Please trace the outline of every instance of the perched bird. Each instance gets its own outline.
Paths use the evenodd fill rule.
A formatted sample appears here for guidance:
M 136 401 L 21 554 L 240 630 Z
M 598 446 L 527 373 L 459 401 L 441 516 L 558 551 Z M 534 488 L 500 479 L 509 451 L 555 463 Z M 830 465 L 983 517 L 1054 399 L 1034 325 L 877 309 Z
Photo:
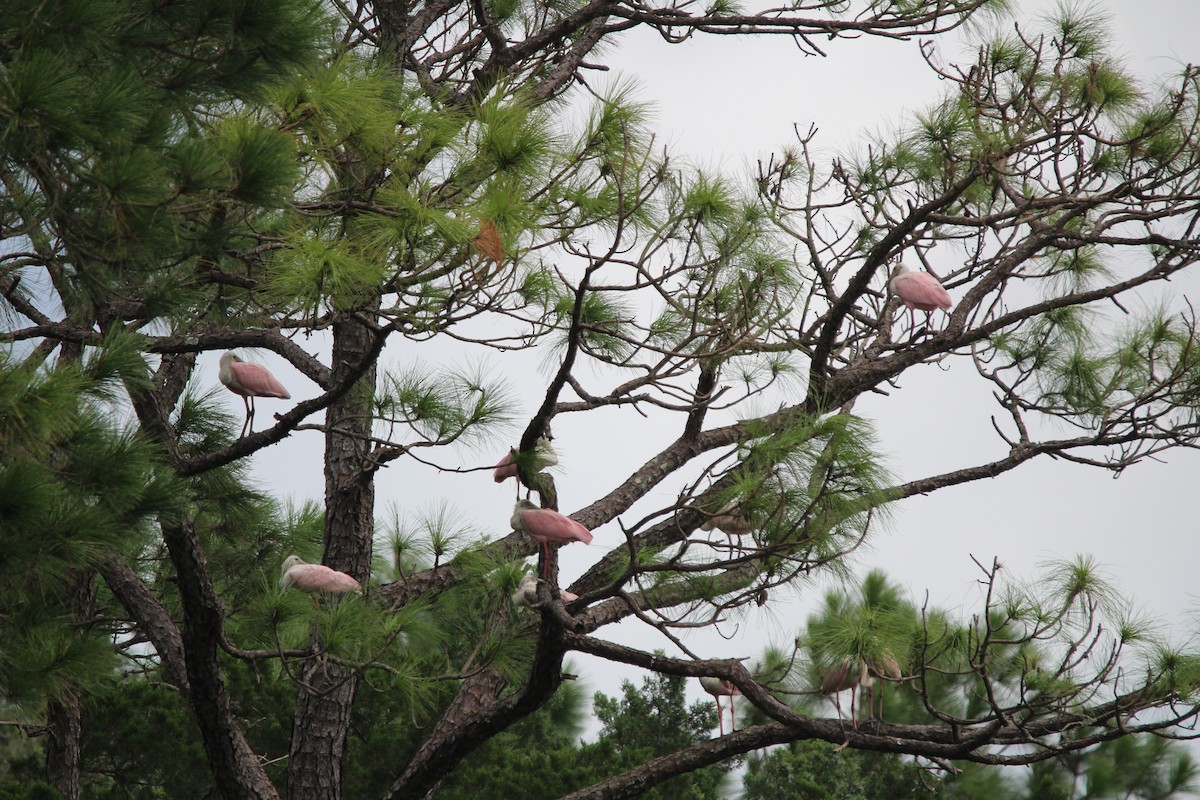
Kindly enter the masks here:
M 865 680 L 860 680 L 861 685 L 867 690 L 868 710 L 868 719 L 875 718 L 882 720 L 883 712 L 883 697 L 882 686 L 879 695 L 879 712 L 876 718 L 874 713 L 873 692 L 876 678 L 891 681 L 900 681 L 903 676 L 898 662 L 890 652 L 885 650 L 881 652 L 877 658 L 864 660 L 865 667 L 867 676 Z
M 514 459 L 515 449 L 511 449 L 501 460 L 496 466 L 493 473 L 494 483 L 501 483 L 511 477 L 518 477 L 518 471 L 516 463 Z
M 514 530 L 524 532 L 542 544 L 544 556 L 543 565 L 543 578 L 548 574 L 550 549 L 551 544 L 566 544 L 576 541 L 591 543 L 593 536 L 586 527 L 572 519 L 556 511 L 540 508 L 528 500 L 518 500 L 511 518 L 511 524 Z
M 537 606 L 537 579 L 531 575 L 524 575 L 517 589 L 511 596 L 513 604 L 519 607 L 526 607 L 531 608 Z M 559 596 L 564 603 L 568 603 L 578 599 L 578 596 L 571 592 L 559 588 Z
M 847 689 L 851 690 L 851 709 L 855 729 L 857 725 L 857 718 L 854 714 L 855 693 L 860 679 L 860 663 L 846 656 L 827 671 L 820 686 L 820 690 L 822 694 L 833 696 L 838 716 L 839 722 L 843 721 L 840 706 L 840 694 Z
M 727 695 L 730 699 L 731 719 L 732 730 L 736 731 L 736 713 L 734 703 L 734 697 L 742 694 L 741 690 L 729 680 L 715 677 L 705 676 L 699 678 L 702 688 L 713 697 L 717 708 L 720 735 L 723 736 L 723 718 L 720 698 Z
M 891 292 L 899 297 L 904 304 L 910 311 L 910 322 L 915 329 L 914 309 L 926 312 L 928 325 L 931 312 L 939 308 L 949 310 L 953 304 L 949 294 L 937 279 L 927 272 L 913 272 L 902 264 L 897 264 L 892 271 L 888 286 Z
M 828 670 L 823 679 L 820 688 L 821 693 L 833 696 L 839 719 L 842 722 L 839 695 L 848 688 L 851 692 L 851 707 L 853 727 L 857 729 L 857 714 L 855 710 L 855 697 L 859 686 L 866 690 L 868 701 L 868 719 L 874 713 L 873 688 L 877 678 L 896 681 L 900 680 L 902 676 L 899 664 L 890 652 L 884 651 L 876 658 L 870 659 L 845 657 Z M 879 719 L 882 719 L 883 694 L 880 692 Z
M 704 521 L 699 528 L 704 531 L 720 530 L 728 536 L 740 536 L 751 532 L 753 528 L 745 516 L 737 510 L 736 501 L 731 500 L 727 503 L 715 514 Z
M 252 428 L 255 397 L 271 397 L 285 399 L 290 399 L 290 395 L 286 388 L 262 365 L 242 361 L 231 351 L 227 351 L 220 357 L 219 380 L 233 392 L 242 397 L 246 411 L 246 418 L 241 433 L 242 437 Z
M 497 465 L 492 473 L 495 483 L 501 483 L 511 477 L 518 478 L 517 496 L 519 497 L 521 484 L 526 485 L 528 499 L 531 488 L 521 474 L 521 467 L 526 466 L 526 476 L 536 475 L 546 468 L 558 464 L 558 458 L 549 437 L 544 436 L 539 438 L 532 452 L 527 455 L 520 454 L 514 447 Z
M 320 564 L 309 564 L 293 554 L 283 561 L 279 588 L 286 589 L 293 586 L 313 596 L 314 606 L 319 607 L 319 593 L 343 594 L 352 592 L 362 595 L 362 588 L 358 581 L 349 575 Z
M 730 500 L 714 514 L 707 517 L 700 526 L 700 530 L 707 532 L 714 530 L 718 530 L 725 534 L 728 542 L 728 557 L 734 557 L 740 552 L 738 537 L 744 536 L 752 532 L 754 528 L 739 508 L 736 500 Z

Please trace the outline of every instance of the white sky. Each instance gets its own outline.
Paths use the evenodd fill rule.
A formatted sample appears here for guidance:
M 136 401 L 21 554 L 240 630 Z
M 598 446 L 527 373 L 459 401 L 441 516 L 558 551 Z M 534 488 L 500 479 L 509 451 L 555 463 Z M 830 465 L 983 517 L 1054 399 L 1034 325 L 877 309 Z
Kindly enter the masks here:
M 1163 618 L 1183 639 L 1197 604 L 1195 583 L 1198 453 L 1174 452 L 1165 463 L 1143 462 L 1114 481 L 1109 473 L 1059 461 L 1036 460 L 1003 477 L 904 501 L 855 562 L 857 573 L 881 566 L 919 601 L 928 591 L 932 604 L 970 614 L 978 608 L 980 575 L 969 556 L 988 562 L 998 556 L 1013 579 L 1032 580 L 1043 561 L 1093 554 L 1117 584 L 1151 614 Z M 929 104 L 945 88 L 921 61 L 917 43 L 868 40 L 827 42 L 829 58 L 803 57 L 787 39 L 712 37 L 673 47 L 646 30 L 628 36 L 603 59 L 615 69 L 609 79 L 636 77 L 638 98 L 655 106 L 659 141 L 695 163 L 736 173 L 751 168 L 756 159 L 791 143 L 793 126 L 819 125 L 818 149 L 829 154 L 854 147 L 861 135 L 899 128 L 908 114 Z M 893 473 L 903 479 L 974 464 L 1003 452 L 989 422 L 996 408 L 970 374 L 928 366 L 910 371 L 890 398 L 866 397 L 854 410 L 875 422 Z M 665 442 L 676 435 L 625 412 L 611 415 L 613 430 L 598 429 L 594 413 L 586 421 L 560 417 L 553 424 L 563 467 L 557 476 L 563 509 L 567 514 L 603 495 L 654 451 L 650 441 Z M 1127 66 L 1148 77 L 1173 73 L 1183 62 L 1200 62 L 1200 5 L 1193 0 L 1109 0 L 1092 4 L 1110 15 L 1117 53 L 1127 56 Z M 504 534 L 513 496 L 511 483 L 495 487 L 489 474 L 439 475 L 397 464 L 380 474 L 378 517 L 384 518 L 390 500 L 407 509 L 432 507 L 441 497 L 479 526 Z M 688 640 L 703 656 L 755 656 L 769 640 L 789 642 L 828 585 L 816 584 L 795 602 L 779 598 L 742 624 L 731 639 L 696 634 Z M 300 500 L 324 495 L 317 435 L 302 433 L 256 457 L 255 469 L 268 490 Z M 622 539 L 614 524 L 598 529 L 594 544 L 563 549 L 564 585 Z M 622 677 L 641 683 L 636 670 L 618 669 L 588 657 L 572 656 L 589 688 L 616 695 Z M 306 380 L 273 357 L 263 358 L 299 399 L 314 395 Z M 545 369 L 530 384 L 521 410 L 526 420 L 545 387 Z M 433 358 L 428 347 L 391 346 L 388 354 L 396 359 Z M 666 641 L 621 626 L 631 644 L 670 649 Z M 1026 30 L 1045 2 L 1018 2 Z M 952 43 L 942 43 L 939 53 L 947 61 L 970 59 Z M 508 447 L 500 442 L 478 465 L 493 464 Z M 275 408 L 260 402 L 259 428 Z M 617 440 L 617 424 L 640 426 Z M 229 407 L 241 414 L 241 400 L 229 395 Z M 216 382 L 215 354 L 206 373 Z
M 899 503 L 887 528 L 871 540 L 871 550 L 856 557 L 858 574 L 881 567 L 919 601 L 928 590 L 932 604 L 970 614 L 979 607 L 979 572 L 970 555 L 985 563 L 998 556 L 1013 580 L 1034 580 L 1041 563 L 1090 553 L 1137 603 L 1187 637 L 1196 605 L 1195 573 L 1197 501 L 1192 493 L 1200 473 L 1200 453 L 1176 451 L 1164 463 L 1144 462 L 1114 480 L 1110 473 L 1060 461 L 1036 460 L 1000 478 L 948 489 Z M 716 37 L 670 46 L 649 31 L 638 31 L 609 59 L 638 80 L 638 98 L 653 103 L 664 141 L 699 164 L 736 171 L 794 141 L 791 130 L 818 126 L 817 147 L 828 154 L 855 147 L 863 135 L 897 129 L 946 90 L 921 59 L 917 42 L 866 40 L 827 43 L 828 58 L 803 57 L 787 39 Z M 906 374 L 892 397 L 864 396 L 854 412 L 874 420 L 892 470 L 903 480 L 969 465 L 1004 453 L 989 420 L 997 408 L 972 372 L 926 366 Z M 1200 63 L 1200 5 L 1191 0 L 1110 0 L 1091 4 L 1110 18 L 1115 54 L 1124 57 L 1127 67 L 1150 80 L 1175 73 L 1183 63 Z M 796 606 L 771 609 L 732 642 L 713 637 L 707 656 L 755 655 L 765 637 L 786 643 L 825 589 L 814 587 Z M 1023 30 L 1029 30 L 1051 2 L 1016 2 Z M 943 39 L 937 49 L 943 61 L 968 61 L 975 50 Z M 620 679 L 609 670 L 587 676 L 598 689 L 612 693 Z

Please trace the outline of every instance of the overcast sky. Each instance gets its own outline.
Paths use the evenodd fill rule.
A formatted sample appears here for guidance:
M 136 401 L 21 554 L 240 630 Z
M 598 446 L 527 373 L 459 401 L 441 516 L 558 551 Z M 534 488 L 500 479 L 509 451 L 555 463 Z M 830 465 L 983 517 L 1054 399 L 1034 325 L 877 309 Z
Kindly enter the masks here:
M 979 573 L 970 555 L 986 563 L 998 556 L 1012 580 L 1033 580 L 1046 560 L 1092 554 L 1119 586 L 1151 615 L 1162 618 L 1180 639 L 1192 635 L 1199 600 L 1195 586 L 1200 453 L 1176 451 L 1166 455 L 1166 463 L 1142 462 L 1116 480 L 1106 471 L 1048 459 L 1035 460 L 1000 478 L 948 489 L 899 503 L 888 525 L 855 560 L 859 575 L 879 566 L 920 600 L 928 591 L 932 604 L 969 614 L 979 607 Z M 855 147 L 866 134 L 894 131 L 946 90 L 921 59 L 917 43 L 878 40 L 830 43 L 825 58 L 802 57 L 788 40 L 704 39 L 679 47 L 666 45 L 652 32 L 641 31 L 618 54 L 642 87 L 638 96 L 655 104 L 663 137 L 699 164 L 737 170 L 792 141 L 792 127 L 818 126 L 817 146 L 831 154 Z M 973 464 L 1005 452 L 989 421 L 996 408 L 973 371 L 926 366 L 906 373 L 898 393 L 865 396 L 854 412 L 874 421 L 892 470 L 901 481 Z M 1178 72 L 1184 63 L 1200 63 L 1200 4 L 1190 0 L 1109 0 L 1088 5 L 1109 18 L 1114 52 L 1151 85 Z M 786 642 L 821 593 L 811 591 L 795 609 L 778 610 L 759 621 L 757 636 Z M 971 60 L 970 32 L 938 42 L 938 58 L 948 62 Z M 1028 31 L 1055 3 L 1014 2 L 1022 29 Z M 1175 301 L 1187 290 L 1196 299 L 1200 278 L 1174 283 Z M 716 640 L 711 655 L 727 655 L 732 643 Z M 749 639 L 738 655 L 752 655 L 755 650 Z
M 1176 451 L 1163 463 L 1144 462 L 1114 480 L 1107 471 L 1041 459 L 999 478 L 904 501 L 854 562 L 858 575 L 879 566 L 920 600 L 928 591 L 932 604 L 969 615 L 978 608 L 980 575 L 970 559 L 1001 559 L 1011 579 L 1033 580 L 1046 560 L 1091 553 L 1125 592 L 1185 637 L 1196 605 L 1195 573 L 1198 455 Z M 632 33 L 604 59 L 616 69 L 609 79 L 637 79 L 637 98 L 653 105 L 661 142 L 698 164 L 738 174 L 763 156 L 793 142 L 792 127 L 818 126 L 818 150 L 831 155 L 854 147 L 865 134 L 894 130 L 946 89 L 921 61 L 917 43 L 864 40 L 828 43 L 828 58 L 805 57 L 786 39 L 705 38 L 683 45 L 667 45 L 651 32 Z M 927 366 L 906 372 L 899 391 L 886 398 L 866 397 L 854 410 L 875 423 L 892 472 L 902 480 L 978 463 L 1004 452 L 989 422 L 996 408 L 972 372 Z M 596 418 L 555 420 L 556 443 L 563 458 L 560 507 L 568 514 L 604 494 L 678 430 L 662 431 L 626 412 L 606 419 L 635 426 L 619 444 L 609 429 L 597 436 Z M 1116 50 L 1131 68 L 1148 79 L 1176 71 L 1183 62 L 1200 62 L 1200 4 L 1192 0 L 1110 0 L 1092 5 L 1110 15 Z M 447 476 L 396 464 L 380 474 L 380 517 L 390 501 L 405 509 L 428 507 L 439 497 L 482 529 L 505 533 L 512 500 L 512 485 L 494 486 L 487 474 Z M 768 641 L 788 642 L 828 584 L 816 584 L 797 599 L 780 598 L 741 623 L 732 639 L 698 635 L 688 641 L 704 656 L 755 656 Z M 256 458 L 256 470 L 270 490 L 297 500 L 323 496 L 317 434 L 301 434 Z M 594 545 L 563 550 L 564 586 L 622 539 L 612 524 L 598 530 Z M 617 693 L 622 676 L 641 682 L 635 670 L 618 670 L 586 657 L 572 655 L 589 689 Z M 264 356 L 299 400 L 314 394 L 300 375 Z M 527 420 L 545 386 L 545 371 L 526 382 L 522 412 Z M 632 644 L 669 649 L 668 643 L 624 624 L 621 632 Z M 948 40 L 939 45 L 940 59 L 968 61 L 972 52 Z M 427 347 L 391 346 L 390 358 L 430 357 Z M 1016 4 L 1026 30 L 1045 3 Z M 500 444 L 481 464 L 493 463 L 507 448 Z M 270 401 L 262 401 L 258 424 L 269 416 Z M 216 382 L 215 353 L 205 370 Z M 229 406 L 241 414 L 241 401 L 230 395 Z

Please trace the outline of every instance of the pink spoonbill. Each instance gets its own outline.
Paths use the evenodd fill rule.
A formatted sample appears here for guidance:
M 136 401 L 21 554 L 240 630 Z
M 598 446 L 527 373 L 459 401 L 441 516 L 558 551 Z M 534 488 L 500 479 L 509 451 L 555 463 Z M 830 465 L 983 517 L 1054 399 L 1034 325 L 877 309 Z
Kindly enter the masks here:
M 840 694 L 849 688 L 851 692 L 851 710 L 855 728 L 857 728 L 857 718 L 854 713 L 855 703 L 855 695 L 860 679 L 860 663 L 848 657 L 842 659 L 827 671 L 820 686 L 821 694 L 832 695 L 838 715 L 839 723 L 843 721 L 840 705 Z
M 293 586 L 313 596 L 314 606 L 319 607 L 319 593 L 339 594 L 352 593 L 362 594 L 362 588 L 358 581 L 349 575 L 321 564 L 310 564 L 303 561 L 299 556 L 291 555 L 282 564 L 281 578 L 279 585 L 282 590 Z
M 727 695 L 730 699 L 731 721 L 732 730 L 736 731 L 736 714 L 734 702 L 734 697 L 742 694 L 739 688 L 729 680 L 710 676 L 704 676 L 699 678 L 702 688 L 713 697 L 718 711 L 719 733 L 723 737 L 723 717 L 720 698 Z
M 493 473 L 494 483 L 501 483 L 511 477 L 518 477 L 518 471 L 514 456 L 517 450 L 511 449 L 501 460 L 496 466 Z
M 744 514 L 738 509 L 736 500 L 730 500 L 713 515 L 709 517 L 701 524 L 700 529 L 704 531 L 720 530 L 732 539 L 733 536 L 741 536 L 751 532 L 754 528 Z
M 514 530 L 524 532 L 543 545 L 543 577 L 547 576 L 549 568 L 550 544 L 566 544 L 576 541 L 581 541 L 587 544 L 591 542 L 593 537 L 590 531 L 580 523 L 554 510 L 540 508 L 527 499 L 517 500 L 511 519 L 511 524 Z
M 876 679 L 891 681 L 900 681 L 902 677 L 902 672 L 898 662 L 891 652 L 884 650 L 876 658 L 864 660 L 866 679 L 860 679 L 860 684 L 866 689 L 868 704 L 868 718 L 875 718 L 882 720 L 884 693 L 881 685 L 879 692 L 879 715 L 875 717 L 873 696 Z
M 233 351 L 227 351 L 220 357 L 219 380 L 233 392 L 242 397 L 246 412 L 246 417 L 241 434 L 243 436 L 252 429 L 255 397 L 267 397 L 290 399 L 290 395 L 286 388 L 277 380 L 267 368 L 261 365 L 242 361 Z
M 899 297 L 910 312 L 911 325 L 915 328 L 914 309 L 926 312 L 928 326 L 931 312 L 939 308 L 949 310 L 953 305 L 950 295 L 936 278 L 927 272 L 915 272 L 902 264 L 897 264 L 892 271 L 888 286 L 891 292 Z
M 868 701 L 868 719 L 874 713 L 873 688 L 877 678 L 894 681 L 901 680 L 901 670 L 898 662 L 890 652 L 884 651 L 878 658 L 870 659 L 845 657 L 833 665 L 826 673 L 820 687 L 821 693 L 833 696 L 839 719 L 842 722 L 839 695 L 847 689 L 851 690 L 851 700 L 852 726 L 857 730 L 857 715 L 855 705 L 856 692 L 860 687 L 866 690 Z M 879 718 L 882 718 L 883 695 L 880 691 Z
M 701 526 L 701 530 L 708 531 L 716 529 L 721 531 L 730 537 L 750 533 L 753 529 L 747 519 L 739 514 L 721 513 L 705 521 Z
M 525 575 L 520 582 L 516 591 L 512 595 L 512 603 L 519 607 L 537 607 L 537 579 L 531 575 Z M 576 594 L 559 588 L 559 595 L 563 603 L 568 603 L 578 599 Z
M 527 499 L 531 489 L 522 478 L 520 471 L 520 466 L 525 465 L 527 476 L 536 475 L 546 468 L 558 464 L 558 458 L 549 438 L 545 436 L 539 438 L 532 452 L 528 454 L 521 454 L 514 448 L 509 451 L 496 466 L 493 472 L 493 478 L 496 483 L 501 483 L 511 477 L 517 479 L 517 495 L 519 499 L 520 485 L 525 484 L 527 489 Z

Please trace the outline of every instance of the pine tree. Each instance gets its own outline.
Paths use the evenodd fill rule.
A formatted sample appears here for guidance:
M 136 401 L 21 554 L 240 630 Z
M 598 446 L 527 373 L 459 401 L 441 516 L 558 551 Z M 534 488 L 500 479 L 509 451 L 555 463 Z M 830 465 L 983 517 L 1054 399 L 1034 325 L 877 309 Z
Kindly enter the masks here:
M 939 73 L 948 92 L 905 129 L 826 162 L 813 132 L 765 163 L 750 181 L 694 169 L 657 146 L 649 114 L 620 89 L 590 95 L 588 77 L 623 30 L 646 25 L 673 41 L 712 34 L 787 35 L 809 54 L 870 39 L 936 37 L 998 9 L 997 1 L 813 4 L 773 12 L 611 3 L 337 4 L 335 17 L 310 0 L 176 5 L 66 1 L 11 3 L 0 24 L 0 135 L 5 414 L 0 415 L 6 628 L 0 687 L 26 729 L 47 728 L 46 775 L 65 795 L 119 791 L 120 770 L 93 776 L 79 754 L 112 757 L 84 728 L 135 700 L 196 728 L 177 748 L 190 773 L 200 749 L 215 793 L 240 798 L 339 798 L 348 787 L 389 798 L 422 797 L 561 692 L 564 660 L 575 651 L 666 676 L 730 679 L 762 717 L 718 740 L 682 737 L 663 756 L 636 749 L 622 769 L 569 796 L 621 797 L 695 782 L 713 792 L 704 769 L 769 745 L 820 740 L 932 759 L 1004 764 L 1063 757 L 1130 732 L 1168 731 L 1196 716 L 1196 655 L 1158 642 L 1123 612 L 1087 562 L 1064 562 L 1045 577 L 1040 592 L 1001 594 L 994 567 L 983 578 L 994 589 L 969 626 L 938 618 L 905 628 L 886 592 L 862 599 L 822 646 L 830 658 L 877 659 L 906 647 L 925 700 L 947 703 L 936 720 L 855 731 L 781 704 L 735 654 L 668 656 L 618 640 L 617 623 L 634 620 L 678 646 L 681 631 L 720 624 L 845 563 L 897 501 L 1011 471 L 1044 454 L 1115 471 L 1197 440 L 1195 322 L 1161 307 L 1116 322 L 1107 315 L 1196 266 L 1190 225 L 1197 193 L 1196 70 L 1185 69 L 1166 90 L 1144 89 L 1123 73 L 1098 22 L 1067 8 L 1039 38 L 1003 25 L 971 62 Z M 941 362 L 964 364 L 995 395 L 1004 453 L 960 469 L 902 480 L 890 475 L 857 399 Z M 526 566 L 539 544 L 495 520 L 486 531 L 438 506 L 376 528 L 386 468 L 426 470 L 439 495 L 471 486 L 511 447 L 522 491 L 608 537 L 570 588 L 581 600 L 559 603 L 557 550 Z M 296 399 L 273 406 L 241 437 L 205 364 L 233 348 L 257 348 L 288 373 Z M 594 454 L 626 466 L 613 486 L 598 485 L 582 462 L 546 465 L 536 451 L 542 439 L 610 423 L 632 431 L 644 414 L 668 443 Z M 324 444 L 319 464 L 325 493 L 288 506 L 250 481 L 250 466 L 314 435 Z M 886 288 L 895 261 L 935 273 L 956 300 L 952 312 L 918 322 Z M 291 553 L 351 575 L 368 591 L 315 602 L 279 588 L 278 565 Z M 544 575 L 534 608 L 515 608 L 510 598 L 529 567 Z M 139 769 L 164 792 L 176 778 L 157 758 Z

